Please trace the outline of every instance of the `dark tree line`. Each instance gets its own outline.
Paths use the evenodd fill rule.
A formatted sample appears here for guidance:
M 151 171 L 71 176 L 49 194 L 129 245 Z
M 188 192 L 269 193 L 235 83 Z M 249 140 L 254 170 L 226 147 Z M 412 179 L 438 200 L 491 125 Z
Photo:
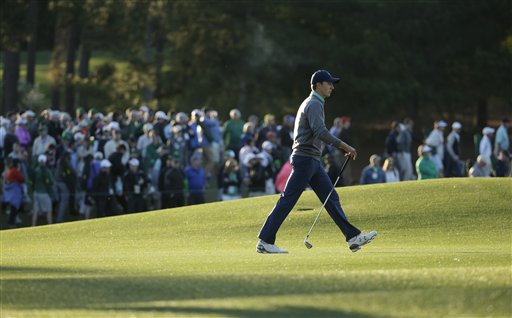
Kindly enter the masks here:
M 3 60 L 2 105 L 4 110 L 23 108 L 18 91 L 20 81 L 35 86 L 36 52 L 50 51 L 48 100 L 52 107 L 72 112 L 78 106 L 112 110 L 145 104 L 174 111 L 210 105 L 225 113 L 231 108 L 238 107 L 244 112 L 272 112 L 278 114 L 292 112 L 308 90 L 307 79 L 315 69 L 325 68 L 342 77 L 342 84 L 337 87 L 331 103 L 354 116 L 371 117 L 375 120 L 393 116 L 432 117 L 438 116 L 478 118 L 484 126 L 490 102 L 511 106 L 512 61 L 511 2 L 507 0 L 429 1 L 261 1 L 119 0 L 107 1 L 85 0 L 6 0 L 1 3 L 0 33 Z M 26 79 L 20 79 L 21 54 L 26 50 Z M 91 66 L 90 60 L 100 54 L 109 55 L 99 64 Z

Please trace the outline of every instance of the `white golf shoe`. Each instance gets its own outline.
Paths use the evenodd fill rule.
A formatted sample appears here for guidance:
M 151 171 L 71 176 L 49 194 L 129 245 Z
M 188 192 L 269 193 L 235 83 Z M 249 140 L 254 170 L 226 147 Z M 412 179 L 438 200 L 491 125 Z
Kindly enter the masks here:
M 275 245 L 266 243 L 262 240 L 261 240 L 257 243 L 256 250 L 258 253 L 269 254 L 287 254 L 288 252 L 287 250 L 281 249 Z
M 372 240 L 374 239 L 377 234 L 377 232 L 375 231 L 371 231 L 371 232 L 364 234 L 365 233 L 361 233 L 348 241 L 347 242 L 347 243 L 351 251 L 354 252 L 358 251 L 363 245 L 367 244 Z

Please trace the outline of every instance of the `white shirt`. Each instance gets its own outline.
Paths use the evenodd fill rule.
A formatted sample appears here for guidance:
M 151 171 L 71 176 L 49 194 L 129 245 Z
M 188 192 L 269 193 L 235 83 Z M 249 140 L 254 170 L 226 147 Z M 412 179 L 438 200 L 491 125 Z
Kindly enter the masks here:
M 480 155 L 487 156 L 487 158 L 490 158 L 492 154 L 492 145 L 490 139 L 487 135 L 484 135 L 480 142 L 479 149 L 479 151 Z
M 429 135 L 425 141 L 428 145 L 436 148 L 436 152 L 435 156 L 437 156 L 442 160 L 444 157 L 444 140 L 443 131 L 442 131 L 438 129 L 434 129 Z

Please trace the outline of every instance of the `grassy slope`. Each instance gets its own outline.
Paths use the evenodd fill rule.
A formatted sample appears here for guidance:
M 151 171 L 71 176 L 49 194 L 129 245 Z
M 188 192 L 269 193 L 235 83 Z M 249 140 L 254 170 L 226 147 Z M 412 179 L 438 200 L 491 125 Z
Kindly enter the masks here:
M 312 192 L 305 193 L 279 233 L 277 244 L 290 250 L 290 255 L 261 255 L 254 252 L 257 232 L 277 197 L 259 198 L 50 226 L 1 232 L 1 316 L 141 316 L 320 317 L 387 317 L 480 316 L 507 317 L 511 315 L 511 213 L 512 179 L 445 179 L 432 181 L 345 188 L 338 190 L 351 222 L 364 229 L 378 229 L 380 234 L 375 241 L 355 254 L 349 252 L 338 231 L 325 212 L 310 238 L 315 247 L 309 251 L 301 243 L 321 205 Z

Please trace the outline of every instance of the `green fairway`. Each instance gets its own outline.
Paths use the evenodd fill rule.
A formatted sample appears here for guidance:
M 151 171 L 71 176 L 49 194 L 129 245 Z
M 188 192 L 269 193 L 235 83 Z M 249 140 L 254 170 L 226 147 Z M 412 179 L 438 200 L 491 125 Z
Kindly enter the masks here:
M 378 230 L 379 236 L 357 253 L 350 252 L 340 232 L 324 211 L 310 238 L 313 249 L 304 248 L 303 240 L 321 205 L 313 192 L 305 192 L 279 232 L 276 244 L 290 251 L 289 255 L 262 255 L 255 252 L 258 231 L 278 196 L 256 198 L 79 222 L 1 232 L 1 317 L 286 317 L 510 317 L 512 313 L 512 228 L 512 179 L 444 179 L 440 180 L 338 188 L 343 206 L 351 222 L 363 230 Z

